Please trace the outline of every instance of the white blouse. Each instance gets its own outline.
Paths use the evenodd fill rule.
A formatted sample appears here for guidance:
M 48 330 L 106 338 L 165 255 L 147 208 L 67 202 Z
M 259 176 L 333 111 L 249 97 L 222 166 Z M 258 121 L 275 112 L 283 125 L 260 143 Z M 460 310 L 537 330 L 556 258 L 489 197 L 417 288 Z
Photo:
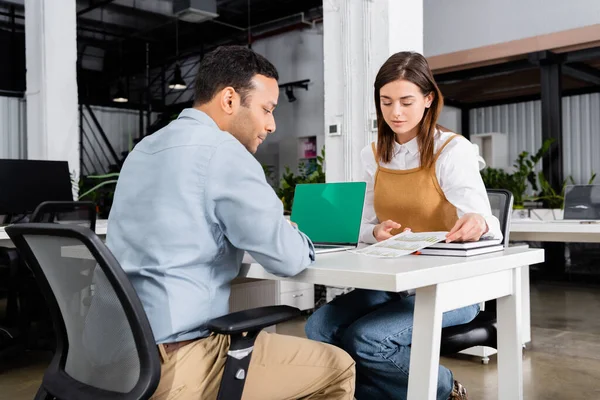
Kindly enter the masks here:
M 492 213 L 485 186 L 479 172 L 478 159 L 471 142 L 460 136 L 447 145 L 436 162 L 435 171 L 438 182 L 447 199 L 456 209 L 459 218 L 468 213 L 477 213 L 483 216 L 487 223 L 489 230 L 485 237 L 502 238 L 499 221 Z M 367 183 L 367 189 L 360 233 L 360 241 L 367 243 L 376 243 L 373 233 L 374 226 L 379 223 L 374 208 L 374 180 L 377 167 L 377 162 L 374 157 L 371 144 L 361 150 L 361 158 L 365 172 L 364 179 Z M 394 156 L 390 162 L 381 164 L 382 167 L 398 170 L 412 169 L 420 166 L 420 156 L 417 138 L 402 145 L 394 141 Z M 434 140 L 434 153 L 455 133 L 437 131 Z

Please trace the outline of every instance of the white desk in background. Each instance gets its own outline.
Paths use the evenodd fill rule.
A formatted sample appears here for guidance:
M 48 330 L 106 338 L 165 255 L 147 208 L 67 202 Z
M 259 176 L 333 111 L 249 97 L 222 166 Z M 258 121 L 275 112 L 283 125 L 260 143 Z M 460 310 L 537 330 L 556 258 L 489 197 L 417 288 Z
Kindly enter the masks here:
M 567 222 L 567 220 L 549 221 L 523 220 L 514 219 L 511 224 L 510 240 L 519 241 L 550 242 L 562 242 L 566 243 L 573 242 L 600 243 L 600 223 L 580 223 L 579 221 Z
M 511 223 L 510 236 L 511 241 L 554 242 L 561 242 L 565 243 L 574 242 L 600 243 L 600 223 L 580 223 L 579 221 L 557 220 L 547 220 L 547 221 L 527 219 L 513 219 Z M 523 268 L 523 274 L 522 278 L 523 286 L 527 285 L 527 290 L 523 290 L 523 331 L 524 343 L 528 343 L 531 339 L 530 328 L 530 309 L 529 292 L 528 288 L 529 284 L 529 273 L 528 268 Z
M 13 247 L 12 242 L 8 235 L 5 231 L 4 227 L 0 227 L 0 247 Z M 107 228 L 108 220 L 96 220 L 96 227 L 95 231 L 98 236 L 105 236 L 107 232 Z
M 521 316 L 522 289 L 521 284 L 521 267 L 543 262 L 544 250 L 518 247 L 495 253 L 480 256 L 464 258 L 421 256 L 408 256 L 395 259 L 379 259 L 343 252 L 318 255 L 316 263 L 293 278 L 283 278 L 270 274 L 249 257 L 245 258 L 239 277 L 350 287 L 398 292 L 416 288 L 416 298 L 408 395 L 411 400 L 436 399 L 442 315 L 445 311 L 497 298 L 498 328 L 498 400 L 516 400 L 523 399 Z M 91 255 L 84 246 L 71 246 L 62 248 L 63 257 L 91 259 Z

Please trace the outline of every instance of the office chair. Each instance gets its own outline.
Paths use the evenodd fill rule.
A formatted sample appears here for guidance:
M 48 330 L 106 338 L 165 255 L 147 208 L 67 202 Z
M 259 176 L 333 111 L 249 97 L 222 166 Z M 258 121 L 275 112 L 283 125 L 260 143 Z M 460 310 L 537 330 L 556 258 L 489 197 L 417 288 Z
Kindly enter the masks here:
M 50 222 L 64 224 L 75 224 L 88 227 L 90 230 L 95 231 L 96 221 L 96 203 L 89 201 L 46 201 L 38 205 L 32 214 L 31 218 L 31 222 Z
M 442 329 L 440 352 L 442 356 L 454 354 L 471 347 L 480 346 L 485 346 L 497 349 L 497 330 L 496 307 L 496 299 L 485 302 L 484 310 L 481 311 L 474 320 L 466 324 L 449 327 Z M 500 221 L 500 225 L 503 235 L 503 244 L 506 249 L 509 244 L 510 225 L 513 201 L 513 196 L 511 192 L 507 190 L 497 189 L 488 189 L 487 191 L 491 206 L 492 212 Z
M 35 347 L 48 348 L 54 340 L 46 304 L 32 274 L 26 264 L 21 262 L 16 249 L 9 249 L 2 252 L 11 260 L 11 279 L 9 284 L 12 291 L 7 304 L 7 314 L 12 315 L 9 326 L 14 326 L 18 328 L 17 333 L 20 339 L 26 347 Z M 76 224 L 88 227 L 95 231 L 96 217 L 96 208 L 94 202 L 62 201 L 45 201 L 38 205 L 29 218 L 29 222 L 50 222 L 62 224 Z M 34 320 L 39 322 L 38 326 L 40 330 L 35 334 L 31 335 L 31 327 Z
M 36 399 L 120 400 L 148 399 L 157 388 L 160 377 L 159 354 L 151 328 L 139 298 L 118 262 L 99 237 L 88 228 L 72 225 L 30 223 L 8 227 L 6 231 L 32 270 L 48 304 L 57 335 L 57 346 L 52 362 L 46 371 Z M 209 321 L 208 328 L 214 333 L 231 335 L 231 343 L 218 395 L 219 400 L 241 399 L 255 339 L 261 329 L 300 316 L 300 310 L 287 306 L 273 306 L 237 312 Z M 64 257 L 64 247 L 82 245 L 91 253 L 93 260 Z

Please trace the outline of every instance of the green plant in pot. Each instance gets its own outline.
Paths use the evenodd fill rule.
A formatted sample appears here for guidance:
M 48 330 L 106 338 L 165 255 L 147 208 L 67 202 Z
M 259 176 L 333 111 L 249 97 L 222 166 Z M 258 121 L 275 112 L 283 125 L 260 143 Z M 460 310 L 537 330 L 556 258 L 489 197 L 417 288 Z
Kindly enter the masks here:
M 540 186 L 540 194 L 532 199 L 536 201 L 542 201 L 548 209 L 564 209 L 564 204 L 565 192 L 567 184 L 575 184 L 574 179 L 570 176 L 563 181 L 560 192 L 556 191 L 547 180 L 541 171 L 538 175 L 538 179 Z M 596 173 L 593 173 L 587 184 L 592 184 L 596 177 Z
M 488 167 L 481 171 L 482 178 L 487 189 L 505 189 L 511 191 L 514 197 L 514 208 L 523 208 L 524 201 L 527 200 L 526 193 L 529 182 L 534 192 L 537 192 L 538 188 L 536 179 L 535 168 L 537 164 L 549 150 L 555 139 L 546 139 L 543 143 L 539 150 L 534 154 L 524 151 L 520 153 L 514 165 L 515 172 L 509 173 L 501 169 Z
M 295 190 L 297 184 L 316 183 L 325 183 L 325 175 L 323 166 L 325 157 L 325 149 L 323 148 L 320 156 L 317 157 L 316 162 L 316 167 L 314 171 L 309 171 L 304 163 L 300 163 L 298 168 L 299 172 L 297 176 L 291 171 L 289 167 L 285 167 L 285 172 L 282 177 L 279 189 L 276 191 L 284 206 L 284 214 L 289 215 L 291 212 Z
M 91 175 L 86 177 L 80 181 L 79 200 L 89 200 L 96 203 L 99 216 L 99 218 L 104 219 L 108 218 L 113 199 L 117 181 L 119 176 L 118 172 L 100 175 Z

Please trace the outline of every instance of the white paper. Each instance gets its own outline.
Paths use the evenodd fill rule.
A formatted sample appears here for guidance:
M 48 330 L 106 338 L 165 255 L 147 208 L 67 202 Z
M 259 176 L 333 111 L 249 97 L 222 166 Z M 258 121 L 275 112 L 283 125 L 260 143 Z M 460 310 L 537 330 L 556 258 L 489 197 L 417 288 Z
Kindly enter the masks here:
M 431 232 L 415 233 L 407 231 L 394 236 L 386 240 L 358 250 L 350 250 L 354 253 L 368 256 L 386 258 L 393 258 L 408 255 L 433 244 L 445 240 L 448 232 Z

